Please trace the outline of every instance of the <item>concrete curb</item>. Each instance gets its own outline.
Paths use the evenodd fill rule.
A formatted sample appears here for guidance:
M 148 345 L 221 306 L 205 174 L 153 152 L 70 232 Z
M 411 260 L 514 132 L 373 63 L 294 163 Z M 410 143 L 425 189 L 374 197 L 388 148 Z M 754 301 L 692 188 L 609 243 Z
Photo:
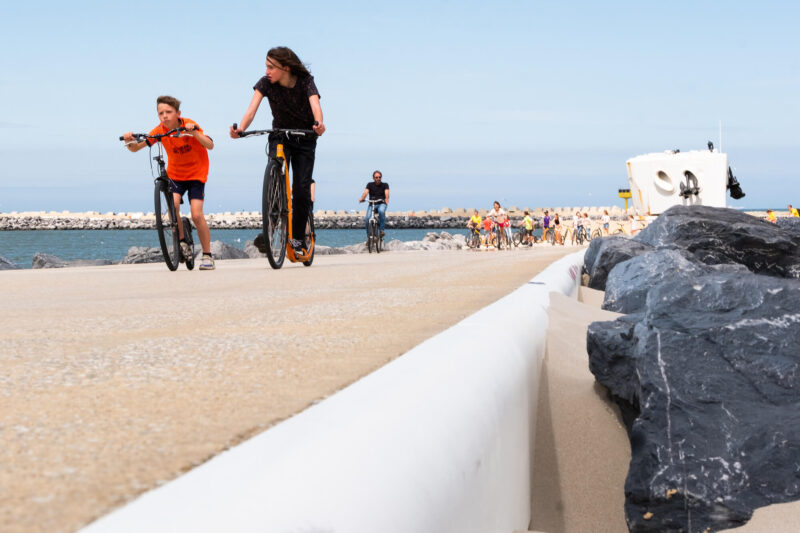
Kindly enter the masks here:
M 342 391 L 85 527 L 83 533 L 159 531 L 382 532 L 473 532 L 526 530 L 530 519 L 530 488 L 539 376 L 545 347 L 549 293 L 553 291 L 576 296 L 584 250 L 559 259 L 526 285 L 420 345 Z

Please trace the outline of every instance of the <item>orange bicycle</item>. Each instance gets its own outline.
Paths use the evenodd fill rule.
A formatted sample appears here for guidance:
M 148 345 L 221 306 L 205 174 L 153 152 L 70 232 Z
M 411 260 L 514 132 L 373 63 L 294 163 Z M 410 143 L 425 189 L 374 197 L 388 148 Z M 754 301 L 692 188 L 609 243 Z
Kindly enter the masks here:
M 263 235 L 269 263 L 273 269 L 280 269 L 286 257 L 292 262 L 300 262 L 309 267 L 313 262 L 315 243 L 315 236 L 313 214 L 313 205 L 309 204 L 305 231 L 302 239 L 303 245 L 302 253 L 296 252 L 289 243 L 295 237 L 292 233 L 292 199 L 291 182 L 288 162 L 285 156 L 283 144 L 277 143 L 275 156 L 269 154 L 269 143 L 267 147 L 268 163 L 265 171 L 262 192 L 262 219 Z M 277 133 L 288 137 L 296 137 L 317 136 L 313 130 L 291 129 L 271 129 L 269 130 L 255 130 L 239 132 L 240 137 Z M 237 123 L 232 126 L 237 131 Z

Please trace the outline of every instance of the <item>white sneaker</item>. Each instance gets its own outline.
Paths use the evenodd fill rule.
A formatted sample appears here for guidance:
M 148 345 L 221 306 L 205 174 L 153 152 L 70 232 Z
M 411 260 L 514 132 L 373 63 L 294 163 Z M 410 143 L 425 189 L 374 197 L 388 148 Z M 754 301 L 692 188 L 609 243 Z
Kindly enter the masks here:
M 199 270 L 215 270 L 214 258 L 209 255 L 203 253 L 199 267 Z

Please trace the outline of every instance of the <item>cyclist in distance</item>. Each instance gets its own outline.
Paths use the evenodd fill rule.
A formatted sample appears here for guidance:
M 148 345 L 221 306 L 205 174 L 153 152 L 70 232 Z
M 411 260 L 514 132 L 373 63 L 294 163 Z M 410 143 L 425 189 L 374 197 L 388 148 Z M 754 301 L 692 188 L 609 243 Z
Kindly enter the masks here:
M 478 210 L 476 208 L 467 223 L 466 227 L 471 230 L 475 230 L 480 228 L 482 220 L 482 218 L 479 214 Z
M 188 130 L 179 137 L 166 136 L 160 140 L 167 153 L 167 173 L 177 212 L 179 212 L 183 194 L 187 192 L 192 219 L 197 229 L 203 252 L 199 270 L 211 270 L 215 268 L 210 248 L 210 232 L 203 212 L 204 198 L 204 190 L 209 170 L 208 150 L 213 149 L 214 143 L 193 120 L 181 117 L 179 100 L 170 96 L 158 96 L 157 101 L 157 113 L 161 123 L 148 134 L 153 135 L 163 134 L 178 127 L 184 127 Z M 134 143 L 134 137 L 130 131 L 122 135 L 132 153 L 152 144 L 150 140 Z M 181 217 L 177 218 L 181 250 L 185 258 L 191 256 L 193 252 L 186 241 Z
M 499 202 L 495 201 L 493 203 L 493 209 L 487 213 L 486 218 L 492 220 L 493 223 L 497 225 L 502 225 L 506 219 L 507 215 L 506 211 L 502 208 Z M 505 242 L 505 231 L 501 229 L 499 238 Z
M 230 137 L 236 138 L 250 126 L 263 99 L 267 97 L 273 117 L 272 128 L 313 130 L 319 137 L 325 132 L 319 94 L 314 78 L 295 53 L 287 47 L 275 47 L 268 51 L 266 59 L 266 75 L 257 81 L 251 101 L 237 129 L 230 127 Z M 283 144 L 286 157 L 292 172 L 292 234 L 299 237 L 305 234 L 307 213 L 311 207 L 311 188 L 316 146 L 316 137 L 284 137 L 277 133 L 270 133 L 269 138 L 269 153 L 274 156 L 277 143 Z M 262 253 L 266 253 L 263 234 L 259 234 L 254 243 Z M 290 245 L 301 255 L 303 243 L 293 238 Z
M 532 246 L 534 240 L 533 232 L 534 226 L 534 222 L 528 211 L 524 211 L 524 217 L 519 226 L 524 227 L 524 239 L 523 243 Z
M 368 194 L 371 201 L 377 201 L 381 203 L 374 204 L 374 208 L 378 209 L 380 224 L 380 235 L 382 239 L 385 234 L 385 213 L 389 200 L 390 192 L 388 183 L 382 182 L 382 174 L 379 170 L 375 170 L 372 177 L 374 181 L 367 183 L 358 203 L 364 202 Z M 372 214 L 373 205 L 371 204 L 366 210 L 365 225 L 367 232 L 369 232 L 369 220 Z

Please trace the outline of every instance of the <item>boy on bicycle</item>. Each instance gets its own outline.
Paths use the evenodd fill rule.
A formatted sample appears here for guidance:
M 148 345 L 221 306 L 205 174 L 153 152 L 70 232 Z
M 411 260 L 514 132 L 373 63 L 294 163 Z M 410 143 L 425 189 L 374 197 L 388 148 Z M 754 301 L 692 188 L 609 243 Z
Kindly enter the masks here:
M 320 137 L 325 131 L 319 93 L 312 75 L 294 52 L 286 47 L 275 47 L 268 51 L 266 59 L 266 74 L 255 85 L 250 104 L 239 124 L 238 129 L 230 128 L 230 137 L 235 138 L 251 124 L 263 99 L 267 97 L 273 117 L 272 129 L 301 129 L 312 130 Z M 316 137 L 284 138 L 273 132 L 269 137 L 269 153 L 274 156 L 277 144 L 283 144 L 285 155 L 292 171 L 292 235 L 301 238 L 306 232 L 307 214 L 311 207 L 311 187 L 316 145 Z M 303 255 L 303 242 L 294 237 L 289 243 L 298 255 Z M 259 234 L 254 243 L 262 253 L 266 253 L 263 234 Z
M 372 210 L 377 208 L 379 216 L 380 232 L 380 237 L 383 238 L 385 234 L 385 212 L 389 200 L 390 192 L 388 183 L 382 182 L 382 173 L 378 170 L 373 171 L 373 182 L 367 183 L 358 203 L 364 202 L 368 194 L 370 201 L 379 203 L 370 204 L 366 211 L 365 226 L 368 234 L 369 232 L 369 220 L 372 215 Z
M 187 131 L 178 137 L 164 137 L 160 140 L 167 153 L 167 172 L 176 210 L 179 214 L 183 194 L 187 193 L 190 205 L 192 219 L 197 229 L 203 252 L 199 270 L 212 270 L 216 267 L 210 250 L 210 232 L 203 212 L 204 198 L 204 190 L 209 170 L 208 150 L 213 149 L 214 143 L 193 120 L 181 117 L 179 100 L 171 96 L 158 96 L 157 101 L 157 113 L 161 123 L 148 134 L 153 135 L 163 134 L 178 127 L 185 127 Z M 147 146 L 151 146 L 151 141 L 147 140 L 135 143 L 132 132 L 122 135 L 130 152 L 136 152 Z M 185 258 L 194 254 L 186 240 L 181 217 L 177 219 L 179 232 L 181 252 Z

